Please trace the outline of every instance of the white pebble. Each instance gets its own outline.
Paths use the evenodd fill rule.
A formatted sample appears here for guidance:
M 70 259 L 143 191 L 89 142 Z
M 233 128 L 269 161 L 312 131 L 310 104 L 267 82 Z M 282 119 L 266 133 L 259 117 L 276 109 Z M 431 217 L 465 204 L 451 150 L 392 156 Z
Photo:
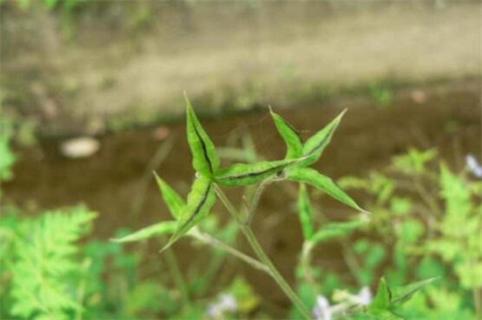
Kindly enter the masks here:
M 100 145 L 99 141 L 93 138 L 89 137 L 79 137 L 64 141 L 61 145 L 60 148 L 61 153 L 66 157 L 71 158 L 85 158 L 91 156 L 96 153 L 100 149 Z

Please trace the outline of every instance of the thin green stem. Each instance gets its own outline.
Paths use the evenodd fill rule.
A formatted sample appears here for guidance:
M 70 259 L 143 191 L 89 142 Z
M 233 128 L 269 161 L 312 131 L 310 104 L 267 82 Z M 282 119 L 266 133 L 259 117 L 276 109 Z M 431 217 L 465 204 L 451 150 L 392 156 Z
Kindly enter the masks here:
M 356 257 L 353 252 L 351 247 L 344 238 L 339 241 L 343 248 L 343 255 L 345 262 L 349 269 L 352 275 L 356 280 L 358 283 L 362 287 L 363 283 L 360 277 L 361 271 L 362 269 L 358 262 Z
M 309 312 L 301 300 L 283 277 L 279 272 L 265 252 L 262 248 L 250 227 L 241 229 L 246 237 L 251 246 L 253 250 L 261 261 L 270 269 L 270 273 L 273 278 L 278 284 L 285 293 L 299 310 L 302 315 L 307 319 L 312 319 Z
M 313 288 L 316 287 L 316 280 L 313 274 L 311 264 L 311 254 L 314 247 L 312 242 L 310 241 L 304 241 L 302 247 L 302 251 L 300 259 L 300 265 L 302 268 L 303 272 L 303 276 L 306 282 L 312 286 Z
M 262 194 L 267 185 L 272 181 L 269 180 L 265 180 L 259 184 L 256 189 L 250 203 L 249 207 L 247 207 L 246 222 L 244 223 L 250 225 L 253 219 Z
M 201 296 L 209 289 L 210 289 L 216 278 L 217 279 L 219 274 L 219 270 L 223 267 L 225 259 L 228 254 L 228 252 L 218 247 L 213 256 L 210 260 L 203 277 L 202 285 L 199 290 L 200 296 Z M 236 234 L 234 237 L 235 239 L 238 233 L 238 229 L 236 229 Z M 226 245 L 230 246 L 228 242 Z
M 311 319 L 310 313 L 301 300 L 279 272 L 263 249 L 249 226 L 243 223 L 241 216 L 231 203 L 223 191 L 215 184 L 215 189 L 218 196 L 228 211 L 238 224 L 241 230 L 251 247 L 262 263 L 264 263 L 269 270 L 270 275 L 296 307 L 305 319 Z
M 269 273 L 270 271 L 266 265 L 253 258 L 234 248 L 214 237 L 208 234 L 202 232 L 198 230 L 194 230 L 189 234 L 196 239 L 200 241 L 227 252 L 236 257 L 242 260 L 250 265 L 255 268 L 262 271 Z
M 189 290 L 186 282 L 179 267 L 176 256 L 174 254 L 171 249 L 167 249 L 165 253 L 166 260 L 169 270 L 172 275 L 177 287 L 180 288 L 183 300 L 186 305 L 190 303 Z

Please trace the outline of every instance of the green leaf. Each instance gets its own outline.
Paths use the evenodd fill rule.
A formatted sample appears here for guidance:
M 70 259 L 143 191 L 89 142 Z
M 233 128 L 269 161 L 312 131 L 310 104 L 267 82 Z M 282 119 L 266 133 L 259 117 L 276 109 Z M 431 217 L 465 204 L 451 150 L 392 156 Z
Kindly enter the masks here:
M 409 300 L 415 293 L 423 288 L 437 279 L 436 277 L 432 278 L 431 278 L 413 283 L 402 287 L 396 288 L 393 289 L 392 293 L 393 295 L 391 300 L 391 304 L 402 304 Z
M 250 164 L 236 164 L 228 168 L 219 171 L 216 175 L 215 179 L 219 184 L 227 186 L 242 186 L 255 184 L 270 177 L 274 177 L 282 173 L 284 169 L 300 161 L 299 159 L 285 159 L 287 160 L 266 161 Z
M 428 284 L 436 280 L 433 278 L 414 283 L 409 285 L 391 290 L 383 277 L 380 281 L 376 295 L 374 298 L 373 302 L 369 305 L 368 310 L 370 314 L 378 315 L 383 312 L 396 310 L 397 305 L 399 305 L 409 300 L 415 293 Z
M 192 224 L 197 222 L 208 213 L 214 205 L 216 197 L 214 187 L 212 182 L 208 179 L 200 175 L 194 182 L 191 190 L 188 196 L 187 201 L 187 205 L 186 209 L 181 217 L 180 221 L 182 225 Z
M 391 300 L 392 294 L 384 278 L 381 278 L 379 284 L 376 295 L 375 296 L 372 303 L 370 305 L 368 309 L 371 311 L 376 310 L 385 310 L 389 309 Z
M 308 158 L 303 161 L 303 166 L 308 166 L 312 164 L 318 160 L 321 156 L 324 150 L 330 142 L 334 132 L 338 126 L 342 118 L 346 111 L 346 108 L 345 110 L 338 115 L 338 116 L 322 129 L 306 141 L 303 147 L 303 155 Z
M 174 233 L 178 225 L 177 221 L 171 220 L 173 221 L 164 221 L 144 228 L 120 238 L 112 239 L 112 241 L 121 243 L 128 242 L 132 242 L 145 240 L 154 237 Z
M 238 276 L 233 280 L 228 289 L 228 292 L 234 296 L 237 303 L 238 311 L 245 315 L 250 313 L 258 307 L 260 303 L 260 298 L 247 281 L 243 277 Z
M 159 187 L 163 199 L 167 206 L 172 216 L 177 220 L 179 219 L 182 213 L 186 206 L 185 202 L 179 194 L 173 189 L 162 179 L 154 171 L 155 178 Z
M 187 111 L 187 136 L 188 142 L 193 158 L 192 162 L 194 170 L 207 177 L 212 177 L 219 167 L 220 162 L 213 143 L 201 125 L 187 96 L 185 96 Z
M 402 173 L 410 175 L 417 175 L 425 173 L 427 170 L 427 164 L 434 159 L 437 155 L 437 151 L 434 149 L 430 149 L 421 151 L 413 148 L 410 148 L 407 153 L 400 156 L 393 157 L 392 162 L 394 169 Z
M 289 159 L 298 158 L 302 157 L 303 151 L 303 145 L 302 141 L 300 137 L 294 128 L 285 120 L 281 116 L 276 113 L 270 108 L 270 112 L 273 119 L 275 125 L 280 135 L 284 141 L 287 147 L 287 151 L 285 159 Z
M 161 252 L 169 247 L 181 237 L 185 234 L 205 216 L 208 214 L 214 205 L 216 198 L 216 196 L 213 184 L 210 179 L 200 175 L 194 182 L 191 190 L 188 196 L 187 205 L 182 213 L 178 222 L 176 230 L 167 244 L 161 251 Z
M 310 200 L 305 184 L 300 184 L 298 199 L 297 206 L 298 204 L 298 211 L 302 228 L 303 233 L 305 240 L 310 240 L 314 233 L 313 209 Z
M 364 225 L 368 222 L 365 220 L 359 219 L 355 220 L 346 222 L 340 222 L 330 223 L 326 225 L 321 228 L 315 233 L 311 239 L 312 242 L 317 244 L 318 243 L 336 238 L 344 237 L 347 236 Z
M 461 220 L 456 222 L 463 222 L 472 210 L 471 193 L 469 186 L 462 178 L 453 174 L 446 165 L 442 164 L 440 170 L 440 185 L 442 197 L 445 201 L 445 203 L 447 218 L 457 217 Z M 451 228 L 454 225 L 450 225 Z
M 68 319 L 68 316 L 81 311 L 82 307 L 79 303 L 78 296 L 81 285 L 83 279 L 73 276 L 82 274 L 83 270 L 81 262 L 78 257 L 81 248 L 77 241 L 89 232 L 96 214 L 84 207 L 80 206 L 69 209 L 50 211 L 46 212 L 39 218 L 25 221 L 22 227 L 24 235 L 19 237 L 15 244 L 16 256 L 12 264 L 9 268 L 11 272 L 11 291 L 12 303 L 10 311 L 12 317 L 24 319 Z
M 367 212 L 360 207 L 359 207 L 353 199 L 347 194 L 330 178 L 321 174 L 317 171 L 313 169 L 309 168 L 291 168 L 287 173 L 287 178 L 291 180 L 300 182 L 307 183 L 326 193 L 330 196 L 344 204 L 349 206 L 360 211 Z

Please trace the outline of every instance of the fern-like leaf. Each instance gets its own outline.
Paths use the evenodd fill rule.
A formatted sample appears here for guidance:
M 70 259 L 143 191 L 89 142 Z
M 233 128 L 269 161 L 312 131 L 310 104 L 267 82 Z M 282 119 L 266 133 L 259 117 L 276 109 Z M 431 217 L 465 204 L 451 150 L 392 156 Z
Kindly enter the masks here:
M 13 277 L 11 294 L 14 302 L 11 311 L 12 315 L 25 318 L 63 319 L 82 309 L 76 298 L 76 287 L 75 280 L 81 272 L 80 264 L 75 259 L 78 249 L 75 243 L 89 230 L 90 223 L 96 214 L 81 206 L 65 211 L 60 210 L 47 212 L 39 218 L 31 222 L 24 237 L 18 240 L 16 250 L 17 255 L 11 269 Z

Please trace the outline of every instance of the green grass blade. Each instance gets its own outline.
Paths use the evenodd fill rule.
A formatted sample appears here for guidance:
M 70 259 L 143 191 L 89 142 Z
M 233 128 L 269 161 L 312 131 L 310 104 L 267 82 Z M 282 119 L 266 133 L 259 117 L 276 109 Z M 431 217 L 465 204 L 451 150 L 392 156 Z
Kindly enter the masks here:
M 300 182 L 309 184 L 326 193 L 330 196 L 344 204 L 362 212 L 367 212 L 360 207 L 359 207 L 355 201 L 346 193 L 330 178 L 321 174 L 317 171 L 313 169 L 309 168 L 291 168 L 288 172 L 288 179 Z
M 322 129 L 306 141 L 303 147 L 303 155 L 308 158 L 303 162 L 303 166 L 308 166 L 316 162 L 321 156 L 324 150 L 330 142 L 332 137 L 342 118 L 346 111 L 346 108 L 345 110 L 338 115 L 338 116 Z
M 285 120 L 281 116 L 276 113 L 270 108 L 270 112 L 277 130 L 287 146 L 287 150 L 286 154 L 285 159 L 289 159 L 298 158 L 302 157 L 303 151 L 303 145 L 302 141 L 300 137 L 294 128 Z
M 207 215 L 215 204 L 216 196 L 213 184 L 210 180 L 211 179 L 201 176 L 195 180 L 193 184 L 187 200 L 187 205 L 178 222 L 176 230 L 165 247 L 160 251 L 163 251 L 169 247 L 175 242 L 189 231 L 193 227 L 199 223 L 203 217 Z
M 125 236 L 120 238 L 112 239 L 112 241 L 120 243 L 142 241 L 157 236 L 166 235 L 174 233 L 178 225 L 177 221 L 171 220 L 173 221 L 164 221 L 144 228 Z
M 243 186 L 255 184 L 271 177 L 274 177 L 282 173 L 284 169 L 300 161 L 297 159 L 285 159 L 287 160 L 266 161 L 250 164 L 236 164 L 217 173 L 215 179 L 220 185 L 231 186 Z
M 194 170 L 207 177 L 212 177 L 219 167 L 220 161 L 213 143 L 206 132 L 201 125 L 187 96 L 185 96 L 187 112 L 187 136 L 188 142 L 193 158 L 192 162 Z
M 297 203 L 301 226 L 302 226 L 303 235 L 305 240 L 310 240 L 313 236 L 314 232 L 313 209 L 306 186 L 304 184 L 300 184 L 298 199 Z
M 162 196 L 164 201 L 166 204 L 171 214 L 177 221 L 180 217 L 186 206 L 185 202 L 179 194 L 173 189 L 162 179 L 154 171 L 154 175 Z

